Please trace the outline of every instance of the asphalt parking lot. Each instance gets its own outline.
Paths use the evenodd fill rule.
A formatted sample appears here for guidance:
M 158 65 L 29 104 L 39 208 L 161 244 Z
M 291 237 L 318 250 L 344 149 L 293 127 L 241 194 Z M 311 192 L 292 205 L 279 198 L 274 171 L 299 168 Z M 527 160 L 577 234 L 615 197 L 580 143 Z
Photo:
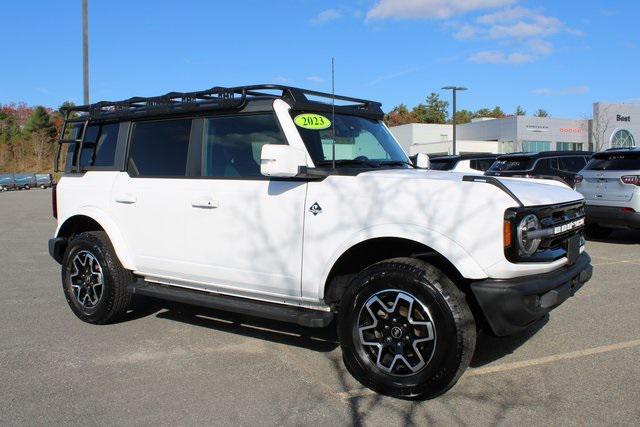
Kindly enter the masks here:
M 437 399 L 421 402 L 403 401 L 376 395 L 356 383 L 344 369 L 333 329 L 314 330 L 253 318 L 140 299 L 126 321 L 115 325 L 93 326 L 79 321 L 68 308 L 60 286 L 60 267 L 47 255 L 47 240 L 56 227 L 50 215 L 50 189 L 0 193 L 0 425 L 31 424 L 115 425 L 147 424 L 214 425 L 258 425 L 293 424 L 336 425 L 523 424 L 531 425 L 640 424 L 640 232 L 616 232 L 607 241 L 587 242 L 595 268 L 593 280 L 547 318 L 518 336 L 498 339 L 481 334 L 471 368 L 453 389 Z

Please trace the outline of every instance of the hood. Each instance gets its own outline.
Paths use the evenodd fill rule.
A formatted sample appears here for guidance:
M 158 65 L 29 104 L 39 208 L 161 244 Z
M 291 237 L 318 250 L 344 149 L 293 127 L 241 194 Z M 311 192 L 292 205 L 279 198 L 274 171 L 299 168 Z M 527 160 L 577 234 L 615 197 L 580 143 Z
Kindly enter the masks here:
M 500 181 L 526 206 L 532 206 L 558 204 L 582 200 L 584 196 L 558 181 L 549 180 L 516 178 L 506 178 L 490 177 Z M 460 173 L 443 171 L 408 169 L 388 169 L 384 170 L 365 172 L 363 175 L 401 179 L 435 181 L 462 182 L 463 176 L 475 176 L 480 179 L 488 178 L 481 174 Z M 465 184 L 480 185 L 491 185 L 481 182 L 465 182 Z M 501 191 L 496 187 L 496 191 Z

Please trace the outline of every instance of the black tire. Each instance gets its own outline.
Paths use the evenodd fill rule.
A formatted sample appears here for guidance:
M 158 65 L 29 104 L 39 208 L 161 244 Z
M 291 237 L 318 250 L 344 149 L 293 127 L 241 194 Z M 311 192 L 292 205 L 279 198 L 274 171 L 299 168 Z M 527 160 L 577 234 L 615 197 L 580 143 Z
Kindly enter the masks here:
M 73 237 L 66 250 L 62 263 L 62 286 L 67 301 L 71 309 L 78 318 L 88 323 L 97 324 L 104 324 L 116 322 L 124 315 L 131 302 L 131 293 L 127 290 L 127 286 L 132 280 L 132 273 L 123 267 L 116 255 L 112 245 L 105 232 L 84 232 Z M 79 272 L 89 264 L 91 271 L 102 271 L 102 285 L 87 283 L 83 283 L 82 277 L 86 275 Z M 99 274 L 84 273 L 94 282 L 98 282 Z M 95 265 L 96 261 L 100 269 Z
M 338 331 L 345 367 L 362 384 L 380 393 L 402 398 L 432 398 L 445 392 L 454 385 L 469 365 L 476 345 L 476 325 L 464 294 L 442 271 L 432 265 L 420 260 L 408 258 L 395 258 L 378 263 L 365 269 L 353 279 L 341 301 L 339 309 Z M 386 319 L 378 318 L 372 326 L 362 316 L 363 312 L 370 320 L 373 312 L 384 314 L 382 310 L 375 310 L 376 302 L 371 303 L 371 312 L 365 306 L 378 297 L 387 304 L 386 312 L 393 307 L 410 304 L 403 299 L 407 295 L 417 300 L 416 305 L 410 305 L 412 314 L 404 319 L 419 317 L 426 312 L 426 316 L 421 316 L 422 323 L 428 323 L 427 317 L 431 317 L 432 334 L 424 327 L 422 332 L 407 323 L 416 323 L 412 320 L 404 321 L 392 312 L 388 312 Z M 388 342 L 396 328 L 392 325 L 406 326 L 401 334 L 408 344 L 401 342 Z M 362 344 L 361 338 L 384 341 L 382 348 Z M 419 334 L 433 338 L 416 344 L 414 340 Z M 393 298 L 393 292 L 404 295 L 396 298 L 394 303 L 386 302 L 383 298 Z M 406 357 L 405 362 L 396 359 L 399 351 Z M 387 372 L 376 363 L 382 359 L 382 367 L 392 369 Z M 391 322 L 397 316 L 404 325 Z M 380 332 L 381 338 L 374 337 L 371 328 L 375 330 L 376 335 Z M 394 357 L 390 364 L 383 361 L 389 357 Z M 413 369 L 406 362 L 414 363 Z M 360 328 L 368 330 L 361 333 Z M 418 312 L 412 307 L 418 307 Z
M 601 239 L 606 238 L 614 231 L 610 228 L 601 226 L 597 224 L 591 224 L 586 227 L 586 233 L 588 237 L 596 239 Z
M 25 190 L 29 190 L 30 188 L 30 186 L 29 185 L 25 185 L 24 188 Z
M 41 190 L 42 189 L 46 189 L 46 186 L 44 185 L 40 185 Z

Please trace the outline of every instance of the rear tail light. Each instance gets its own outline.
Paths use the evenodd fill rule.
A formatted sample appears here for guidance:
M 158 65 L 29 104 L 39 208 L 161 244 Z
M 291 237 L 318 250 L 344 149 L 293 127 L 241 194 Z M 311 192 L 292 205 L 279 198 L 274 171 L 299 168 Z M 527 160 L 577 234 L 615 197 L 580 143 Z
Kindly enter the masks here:
M 634 175 L 628 175 L 626 176 L 622 176 L 620 179 L 624 184 L 640 186 L 640 176 Z
M 57 186 L 56 184 L 52 184 L 52 212 L 53 218 L 57 219 L 58 214 L 57 209 Z
M 623 207 L 625 208 L 621 208 L 621 211 L 626 214 L 636 213 L 634 212 L 636 211 L 632 208 L 628 207 Z
M 578 174 L 578 175 L 575 176 L 575 178 L 574 183 L 577 184 L 581 183 L 583 180 L 583 176 Z

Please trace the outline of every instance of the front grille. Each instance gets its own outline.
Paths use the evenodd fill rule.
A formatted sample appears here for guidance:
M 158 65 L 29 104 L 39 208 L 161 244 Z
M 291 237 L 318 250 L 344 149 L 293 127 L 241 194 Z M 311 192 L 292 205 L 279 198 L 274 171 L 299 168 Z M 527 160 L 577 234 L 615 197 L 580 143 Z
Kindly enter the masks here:
M 526 216 L 530 214 L 536 215 L 540 221 L 542 230 L 554 230 L 552 234 L 542 238 L 541 242 L 536 253 L 530 256 L 521 256 L 516 245 L 505 247 L 505 257 L 512 262 L 550 262 L 566 256 L 571 236 L 580 235 L 583 240 L 584 224 L 576 226 L 575 221 L 585 218 L 585 205 L 583 201 L 564 204 L 516 208 L 508 209 L 505 213 L 505 219 L 511 223 L 512 229 L 512 235 L 516 235 L 517 224 Z M 565 225 L 569 226 L 563 229 Z
M 584 202 L 574 203 L 542 207 L 536 212 L 543 228 L 555 228 L 568 224 L 585 217 L 585 211 Z M 543 239 L 540 245 L 540 250 L 568 249 L 566 247 L 569 238 L 577 234 L 583 234 L 584 226 L 580 226 L 550 237 Z

